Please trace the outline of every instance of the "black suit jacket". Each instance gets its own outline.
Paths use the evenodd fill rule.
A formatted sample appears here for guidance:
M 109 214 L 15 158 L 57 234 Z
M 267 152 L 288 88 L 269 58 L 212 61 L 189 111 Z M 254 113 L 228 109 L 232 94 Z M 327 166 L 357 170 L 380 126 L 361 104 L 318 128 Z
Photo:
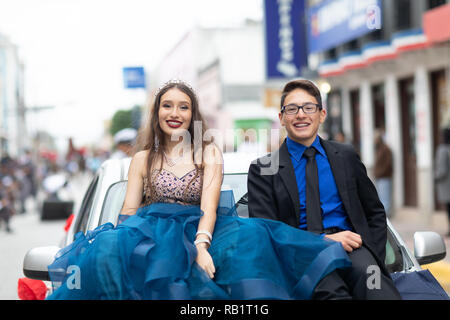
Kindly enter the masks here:
M 377 260 L 382 270 L 387 273 L 384 262 L 387 237 L 387 229 L 386 214 L 383 206 L 380 201 L 374 185 L 367 175 L 367 171 L 355 149 L 350 145 L 320 139 L 321 144 L 326 152 L 342 203 L 355 232 L 362 236 L 363 245 L 371 251 Z M 249 216 L 276 220 L 284 222 L 291 226 L 298 228 L 299 224 L 299 213 L 300 209 L 298 189 L 294 170 L 285 141 L 277 151 L 252 162 L 249 169 L 248 180 L 248 186 Z

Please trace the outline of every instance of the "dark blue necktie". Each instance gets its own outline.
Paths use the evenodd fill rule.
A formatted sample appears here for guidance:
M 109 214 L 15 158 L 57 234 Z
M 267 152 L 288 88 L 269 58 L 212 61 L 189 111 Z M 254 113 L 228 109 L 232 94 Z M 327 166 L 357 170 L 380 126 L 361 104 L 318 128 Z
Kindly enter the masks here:
M 304 151 L 304 155 L 307 159 L 306 170 L 306 210 L 307 226 L 307 230 L 316 233 L 323 233 L 322 215 L 322 211 L 320 205 L 319 183 L 318 178 L 318 172 L 317 165 L 315 157 L 316 151 L 314 147 L 309 147 Z

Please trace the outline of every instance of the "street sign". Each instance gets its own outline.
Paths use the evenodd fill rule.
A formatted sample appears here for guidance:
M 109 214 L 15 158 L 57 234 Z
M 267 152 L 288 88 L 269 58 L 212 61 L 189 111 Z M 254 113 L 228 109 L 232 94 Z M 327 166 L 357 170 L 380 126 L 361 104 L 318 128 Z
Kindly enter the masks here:
M 303 0 L 265 0 L 265 31 L 266 53 L 266 79 L 289 78 L 301 76 L 301 71 L 307 63 L 306 36 L 304 18 L 305 9 Z
M 123 70 L 124 87 L 127 89 L 142 88 L 146 89 L 146 80 L 144 67 L 124 67 Z

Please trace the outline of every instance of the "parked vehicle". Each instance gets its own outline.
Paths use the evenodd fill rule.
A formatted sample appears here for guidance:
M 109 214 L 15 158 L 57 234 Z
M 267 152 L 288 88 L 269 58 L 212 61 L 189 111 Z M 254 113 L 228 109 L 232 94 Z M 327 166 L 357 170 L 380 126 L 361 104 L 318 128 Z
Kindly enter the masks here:
M 100 225 L 108 222 L 116 224 L 125 196 L 127 185 L 127 176 L 131 158 L 116 160 L 108 160 L 104 162 L 92 180 L 85 194 L 79 210 L 76 214 L 71 225 L 59 246 L 40 247 L 29 250 L 24 258 L 23 271 L 26 277 L 40 280 L 49 281 L 47 266 L 52 263 L 55 255 L 61 248 L 70 244 L 78 232 L 86 232 L 94 229 Z M 427 264 L 438 261 L 444 258 L 446 254 L 445 244 L 441 236 L 435 232 L 416 232 L 414 236 L 414 254 L 412 254 L 399 234 L 388 219 L 388 237 L 386 245 L 386 267 L 391 274 L 402 273 L 410 273 L 422 270 L 421 264 Z M 250 162 L 254 157 L 244 156 L 237 154 L 224 154 L 224 175 L 222 190 L 232 190 L 236 201 L 236 207 L 239 217 L 248 218 L 247 193 L 247 172 Z
M 46 177 L 43 181 L 43 188 L 46 195 L 46 198 L 43 200 L 41 208 L 41 220 L 55 220 L 66 219 L 73 213 L 74 201 L 69 198 L 68 194 L 70 191 L 69 182 L 65 174 L 61 173 L 55 173 Z

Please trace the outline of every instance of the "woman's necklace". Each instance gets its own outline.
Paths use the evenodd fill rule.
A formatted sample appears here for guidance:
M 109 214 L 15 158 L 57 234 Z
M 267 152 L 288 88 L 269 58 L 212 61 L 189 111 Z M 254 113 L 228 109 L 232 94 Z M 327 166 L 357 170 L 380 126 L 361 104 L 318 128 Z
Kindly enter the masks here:
M 164 155 L 167 165 L 170 167 L 172 167 L 176 165 L 180 160 L 181 158 L 182 160 L 183 156 L 175 157 L 177 158 L 172 158 L 168 157 L 166 153 L 164 151 Z

